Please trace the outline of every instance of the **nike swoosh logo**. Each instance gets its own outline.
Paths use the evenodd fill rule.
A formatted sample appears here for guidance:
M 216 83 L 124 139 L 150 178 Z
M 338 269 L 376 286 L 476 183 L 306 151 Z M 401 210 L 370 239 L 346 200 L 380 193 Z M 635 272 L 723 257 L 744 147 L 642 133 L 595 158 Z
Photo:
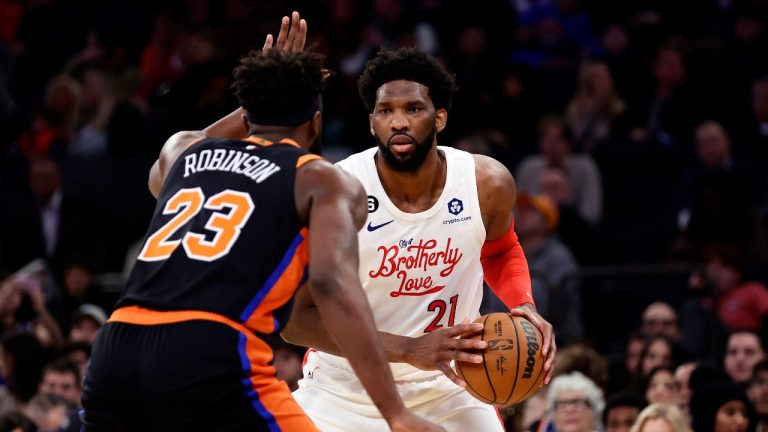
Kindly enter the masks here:
M 389 224 L 395 221 L 393 220 L 389 221 L 379 225 L 372 225 L 372 223 L 370 221 L 367 227 L 368 232 L 372 232 Z

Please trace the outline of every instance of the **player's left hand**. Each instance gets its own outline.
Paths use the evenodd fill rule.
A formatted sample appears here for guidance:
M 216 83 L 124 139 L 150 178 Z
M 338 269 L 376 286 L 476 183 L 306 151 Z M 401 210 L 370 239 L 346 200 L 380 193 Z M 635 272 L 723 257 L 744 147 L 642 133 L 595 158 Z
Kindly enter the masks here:
M 516 316 L 522 316 L 532 323 L 541 333 L 543 337 L 543 349 L 542 354 L 545 359 L 544 368 L 545 374 L 544 385 L 549 384 L 554 372 L 555 359 L 557 350 L 554 334 L 553 326 L 542 317 L 538 313 L 532 305 L 526 303 L 511 310 L 510 313 Z
M 262 49 L 262 54 L 266 54 L 271 49 L 275 49 L 284 51 L 288 53 L 297 53 L 303 51 L 306 42 L 307 28 L 307 24 L 305 20 L 301 18 L 299 12 L 293 11 L 290 18 L 286 16 L 282 17 L 280 29 L 275 43 L 272 34 L 268 34 Z
M 479 323 L 470 323 L 466 320 L 460 324 L 450 327 L 440 328 L 415 338 L 403 338 L 405 345 L 403 349 L 405 353 L 402 360 L 422 370 L 439 370 L 460 387 L 464 387 L 466 383 L 459 377 L 451 366 L 452 361 L 461 361 L 473 363 L 482 363 L 482 357 L 475 351 L 485 349 L 487 345 L 485 341 L 466 338 L 483 331 L 483 325 Z

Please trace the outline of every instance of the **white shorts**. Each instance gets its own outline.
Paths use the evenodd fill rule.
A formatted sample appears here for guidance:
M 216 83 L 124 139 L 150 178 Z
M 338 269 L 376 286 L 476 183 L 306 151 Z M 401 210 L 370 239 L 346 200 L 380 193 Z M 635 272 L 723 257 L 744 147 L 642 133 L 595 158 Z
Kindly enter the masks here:
M 356 375 L 346 370 L 326 364 L 319 368 L 308 363 L 304 367 L 304 378 L 299 381 L 299 388 L 292 393 L 300 406 L 323 432 L 367 432 L 390 431 L 388 426 L 362 386 Z M 397 387 L 406 407 L 414 413 L 444 427 L 447 431 L 464 432 L 470 431 L 487 432 L 504 432 L 504 428 L 497 410 L 494 406 L 482 403 L 440 373 L 430 377 L 396 383 Z

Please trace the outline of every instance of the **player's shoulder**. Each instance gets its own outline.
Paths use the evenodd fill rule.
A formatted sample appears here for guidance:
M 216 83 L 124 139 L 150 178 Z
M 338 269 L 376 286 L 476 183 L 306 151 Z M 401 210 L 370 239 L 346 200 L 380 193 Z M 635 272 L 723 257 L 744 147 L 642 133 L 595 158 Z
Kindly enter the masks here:
M 321 158 L 316 158 L 302 165 L 297 171 L 297 179 L 306 186 L 322 193 L 337 193 L 355 195 L 363 194 L 362 187 L 357 179 L 344 170 L 339 166 Z
M 509 169 L 501 162 L 491 157 L 480 154 L 472 154 L 475 164 L 475 169 L 478 187 L 485 187 L 493 189 L 499 189 L 514 188 L 514 179 Z
M 167 155 L 177 155 L 179 154 L 194 144 L 199 142 L 207 138 L 207 135 L 201 131 L 179 131 L 169 137 L 164 144 L 161 153 Z
M 373 147 L 357 153 L 352 154 L 341 160 L 335 164 L 347 172 L 353 172 L 358 170 L 364 168 L 369 161 L 369 159 L 373 158 L 377 150 L 377 147 Z

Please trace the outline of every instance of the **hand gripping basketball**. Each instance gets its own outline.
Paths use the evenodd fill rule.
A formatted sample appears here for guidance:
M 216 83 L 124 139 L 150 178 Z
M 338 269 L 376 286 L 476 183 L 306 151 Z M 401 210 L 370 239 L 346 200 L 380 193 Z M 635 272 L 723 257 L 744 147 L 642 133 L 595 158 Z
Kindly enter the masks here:
M 507 405 L 520 403 L 535 394 L 541 387 L 545 378 L 544 367 L 545 360 L 542 355 L 543 337 L 536 327 L 524 317 L 498 312 L 482 316 L 475 321 L 484 325 L 483 332 L 470 338 L 487 341 L 487 348 L 478 353 L 484 358 L 481 363 L 456 362 L 456 372 L 466 383 L 466 390 L 477 399 L 488 404 Z

